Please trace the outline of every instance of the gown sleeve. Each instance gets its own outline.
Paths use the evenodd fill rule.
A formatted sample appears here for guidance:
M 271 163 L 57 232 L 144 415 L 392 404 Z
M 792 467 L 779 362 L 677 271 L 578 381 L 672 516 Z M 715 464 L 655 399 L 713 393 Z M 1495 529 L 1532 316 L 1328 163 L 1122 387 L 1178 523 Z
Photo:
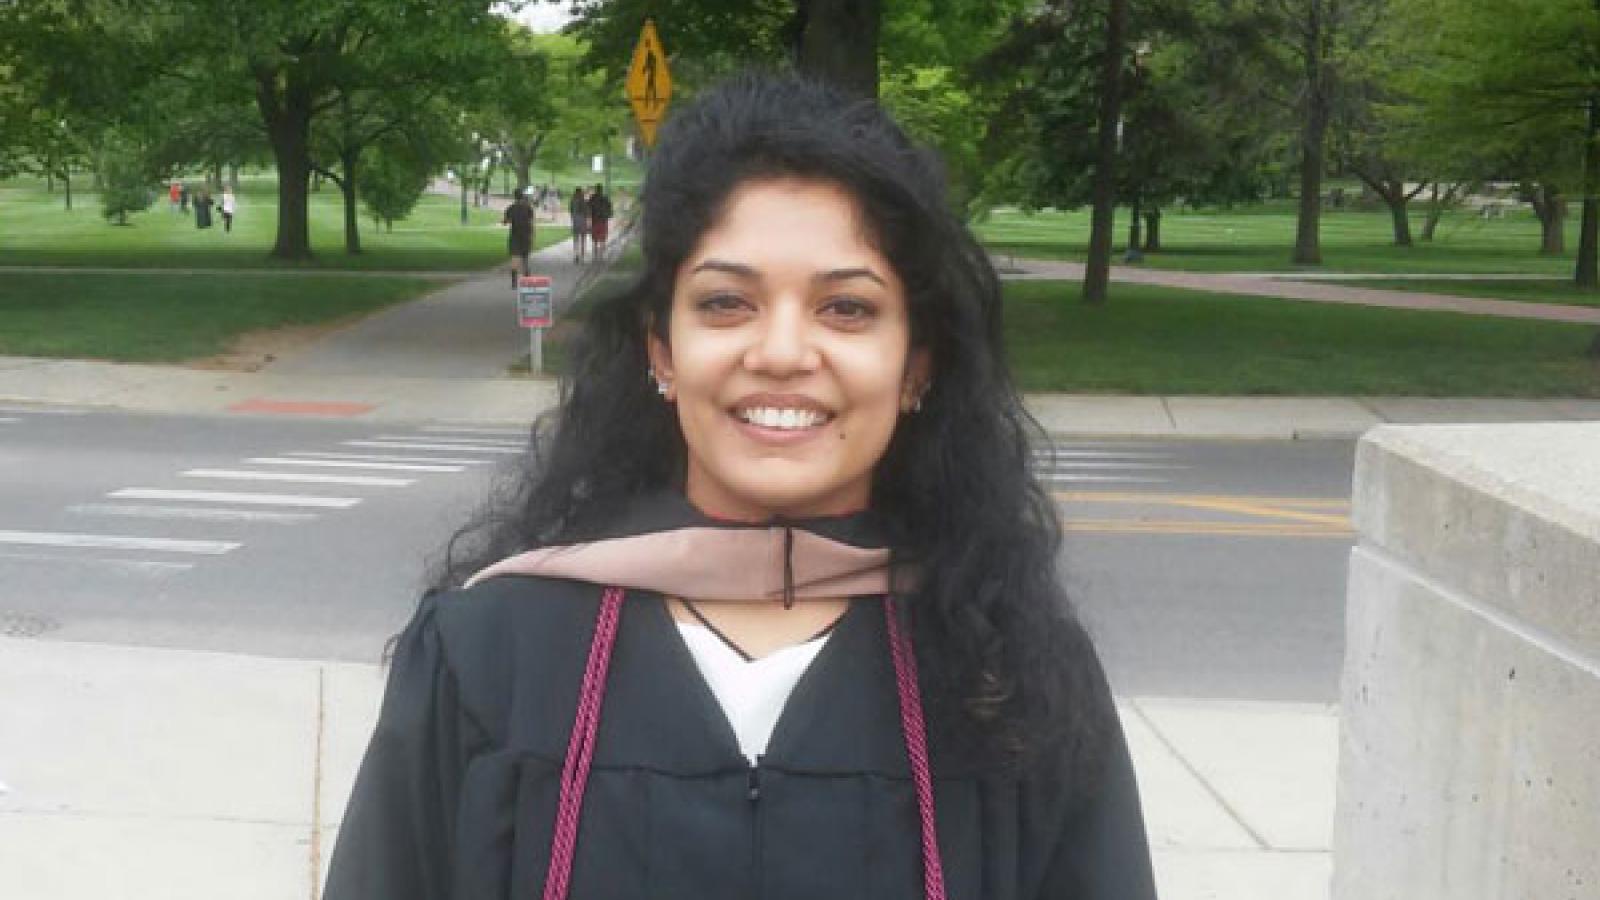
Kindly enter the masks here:
M 399 638 L 377 725 L 359 770 L 331 861 L 323 900 L 443 900 L 451 895 L 452 856 L 459 796 L 465 765 L 487 739 L 461 702 L 459 686 L 446 658 L 436 619 L 438 598 L 428 597 Z
M 1156 900 L 1150 852 L 1134 769 L 1121 728 L 1117 725 L 1108 743 L 1100 781 L 1093 796 L 1067 818 L 1046 871 L 1039 900 Z

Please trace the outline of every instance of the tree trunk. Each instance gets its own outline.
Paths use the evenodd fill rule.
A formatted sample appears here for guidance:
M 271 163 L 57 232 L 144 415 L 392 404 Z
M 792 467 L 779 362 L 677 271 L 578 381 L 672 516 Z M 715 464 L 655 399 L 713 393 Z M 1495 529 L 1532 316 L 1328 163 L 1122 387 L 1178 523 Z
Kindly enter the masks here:
M 1600 142 L 1600 95 L 1589 99 L 1586 138 L 1583 159 L 1583 187 L 1584 193 L 1575 279 L 1579 288 L 1594 289 L 1600 288 Z
M 342 181 L 339 185 L 342 194 L 344 211 L 344 242 L 347 255 L 359 255 L 362 251 L 359 234 L 356 179 L 357 155 L 352 153 L 341 154 Z
M 468 180 L 465 173 L 465 168 L 463 168 L 460 180 L 461 189 L 460 200 L 460 223 L 466 226 L 469 222 L 468 199 Z
M 1531 193 L 1530 201 L 1541 226 L 1541 255 L 1552 256 L 1563 255 L 1565 250 L 1564 239 L 1564 221 L 1566 213 L 1566 200 L 1560 193 L 1559 189 L 1549 185 L 1537 185 Z
M 239 172 L 240 166 L 236 163 L 231 163 L 229 167 L 228 183 L 232 190 L 236 192 L 240 189 L 240 176 Z
M 309 134 L 312 115 L 312 98 L 302 79 L 293 72 L 288 73 L 280 94 L 277 71 L 263 69 L 256 72 L 257 103 L 266 126 L 278 173 L 278 210 L 277 233 L 271 256 L 287 260 L 306 260 L 312 257 L 309 236 L 308 180 L 310 175 Z
M 1433 185 L 1421 238 L 1425 242 L 1433 241 L 1437 227 L 1446 208 L 1453 203 L 1459 188 L 1459 183 L 1454 183 L 1441 194 L 1439 185 L 1437 181 Z
M 63 171 L 62 180 L 64 191 L 65 209 L 70 212 L 73 208 L 72 203 L 72 184 L 70 171 Z
M 1160 233 L 1162 214 L 1159 207 L 1152 207 L 1145 214 L 1146 226 L 1142 250 L 1146 253 L 1160 252 L 1162 249 Z
M 1404 247 L 1410 247 L 1414 245 L 1409 222 L 1408 207 L 1408 202 L 1402 185 L 1395 190 L 1385 191 L 1383 197 L 1390 210 L 1392 218 L 1394 245 Z
M 1306 24 L 1304 51 L 1306 106 L 1303 124 L 1300 169 L 1300 189 L 1296 241 L 1292 257 L 1292 263 L 1303 265 L 1320 265 L 1322 261 L 1320 250 L 1320 236 L 1321 188 L 1325 154 L 1325 138 L 1330 116 L 1327 79 L 1323 66 L 1323 45 L 1322 0 L 1312 0 L 1308 5 L 1309 19 Z
M 1099 87 L 1100 99 L 1097 127 L 1097 156 L 1092 192 L 1091 232 L 1082 293 L 1083 302 L 1093 305 L 1103 305 L 1107 298 L 1115 216 L 1116 184 L 1121 93 L 1121 76 L 1124 52 L 1128 0 L 1110 0 L 1107 19 Z
M 793 57 L 800 72 L 820 78 L 859 96 L 874 98 L 878 97 L 878 53 L 883 0 L 796 0 L 794 26 L 796 41 Z
M 1130 218 L 1128 228 L 1128 240 L 1124 256 L 1124 260 L 1128 262 L 1142 262 L 1142 228 L 1143 222 L 1141 197 L 1136 190 L 1130 205 Z

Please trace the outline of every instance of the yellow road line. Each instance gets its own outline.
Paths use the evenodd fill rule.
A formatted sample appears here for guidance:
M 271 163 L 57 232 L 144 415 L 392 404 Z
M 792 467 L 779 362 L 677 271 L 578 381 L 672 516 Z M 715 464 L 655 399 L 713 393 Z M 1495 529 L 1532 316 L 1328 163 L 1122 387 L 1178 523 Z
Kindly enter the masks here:
M 1326 526 L 1241 522 L 1186 520 L 1114 520 L 1064 519 L 1062 525 L 1064 531 L 1078 533 L 1238 536 L 1261 537 L 1331 537 L 1348 539 L 1353 533 L 1350 529 Z
M 1172 503 L 1186 501 L 1219 501 L 1228 502 L 1241 501 L 1298 507 L 1316 507 L 1338 509 L 1347 509 L 1351 505 L 1349 500 L 1333 498 L 1277 497 L 1269 496 L 1193 494 L 1173 494 L 1129 492 L 1054 491 L 1053 495 L 1057 500 L 1065 502 L 1094 502 L 1148 504 Z
M 1226 513 L 1267 521 L 1142 520 L 1136 519 L 1063 519 L 1064 527 L 1071 531 L 1094 531 L 1110 533 L 1316 536 L 1349 536 L 1353 530 L 1347 512 L 1350 501 L 1334 498 L 1263 497 L 1244 495 L 1178 494 L 1125 492 L 1057 491 L 1051 494 L 1057 501 L 1065 503 L 1176 507 Z
M 1348 527 L 1349 521 L 1347 516 L 1294 511 L 1290 509 L 1283 509 L 1261 503 L 1250 502 L 1240 499 L 1232 500 L 1207 499 L 1201 500 L 1173 501 L 1174 505 L 1273 519 L 1277 519 L 1331 527 Z

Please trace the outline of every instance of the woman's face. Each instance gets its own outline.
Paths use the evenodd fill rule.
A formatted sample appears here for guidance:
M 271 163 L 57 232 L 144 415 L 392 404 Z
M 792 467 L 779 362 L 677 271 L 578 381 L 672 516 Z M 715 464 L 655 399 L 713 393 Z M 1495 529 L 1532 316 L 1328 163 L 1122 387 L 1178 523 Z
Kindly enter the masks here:
M 863 509 L 869 504 L 873 468 L 884 453 L 899 416 L 913 406 L 928 378 L 928 352 L 911 350 L 909 312 L 903 286 L 887 260 L 869 242 L 855 202 L 844 190 L 826 182 L 787 178 L 747 182 L 730 194 L 722 215 L 702 237 L 676 274 L 668 342 L 650 336 L 650 362 L 676 407 L 688 451 L 686 497 L 706 514 L 758 522 L 774 516 L 836 515 Z

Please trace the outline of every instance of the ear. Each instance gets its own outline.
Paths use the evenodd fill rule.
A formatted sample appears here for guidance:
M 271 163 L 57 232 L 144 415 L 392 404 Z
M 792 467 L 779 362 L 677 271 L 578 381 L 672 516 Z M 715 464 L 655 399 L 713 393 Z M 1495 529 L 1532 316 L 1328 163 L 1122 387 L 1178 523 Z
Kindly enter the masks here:
M 931 350 L 925 347 L 912 349 L 908 356 L 905 375 L 902 382 L 901 411 L 906 414 L 913 410 L 928 388 L 931 380 Z
M 670 401 L 675 398 L 675 379 L 670 346 L 657 335 L 654 325 L 650 322 L 647 326 L 647 356 L 658 383 L 666 386 L 667 390 L 663 396 Z

